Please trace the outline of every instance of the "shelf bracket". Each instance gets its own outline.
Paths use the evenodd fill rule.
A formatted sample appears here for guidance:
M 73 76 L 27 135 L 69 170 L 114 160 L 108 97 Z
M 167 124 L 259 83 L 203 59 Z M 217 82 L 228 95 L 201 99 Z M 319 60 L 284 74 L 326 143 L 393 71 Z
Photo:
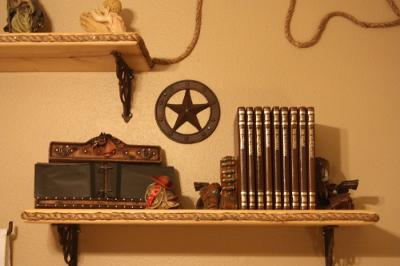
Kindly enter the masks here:
M 62 244 L 64 256 L 64 260 L 68 266 L 77 266 L 78 256 L 78 235 L 80 231 L 79 226 L 78 224 L 59 224 L 57 225 L 57 229 L 60 239 L 59 238 L 61 246 Z
M 334 236 L 334 231 L 336 226 L 324 226 L 322 229 L 322 234 L 324 238 L 325 259 L 325 265 L 328 266 L 333 266 L 333 256 Z
M 133 90 L 132 80 L 134 79 L 134 72 L 124 60 L 121 53 L 117 51 L 112 51 L 112 55 L 114 56 L 116 64 L 116 74 L 119 81 L 119 87 L 120 99 L 123 105 L 123 111 L 122 116 L 126 124 L 131 119 L 132 115 L 131 110 L 131 106 Z

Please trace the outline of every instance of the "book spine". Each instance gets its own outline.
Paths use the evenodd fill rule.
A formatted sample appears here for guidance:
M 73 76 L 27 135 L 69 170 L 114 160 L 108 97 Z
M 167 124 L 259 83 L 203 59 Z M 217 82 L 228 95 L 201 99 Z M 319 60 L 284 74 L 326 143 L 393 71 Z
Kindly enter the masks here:
M 307 111 L 305 107 L 300 107 L 299 110 L 299 154 L 300 174 L 299 172 L 300 178 L 300 209 L 305 211 L 308 207 L 308 171 L 307 169 L 308 165 L 307 160 L 308 162 L 307 147 L 307 130 L 306 113 Z
M 315 164 L 315 112 L 313 107 L 307 107 L 307 118 L 308 140 L 308 197 L 308 209 L 316 209 L 316 187 Z
M 281 159 L 282 165 L 282 179 L 283 201 L 283 209 L 290 209 L 290 159 L 289 132 L 289 128 L 288 107 L 281 107 L 281 144 L 282 150 L 281 155 L 282 161 Z
M 271 116 L 271 107 L 263 107 L 263 115 L 264 123 L 263 121 L 264 129 L 264 163 L 265 185 L 265 203 L 266 209 L 274 209 L 273 186 L 273 170 L 272 155 L 273 157 L 272 150 L 272 139 Z
M 255 115 L 255 139 L 256 155 L 255 166 L 256 180 L 257 202 L 257 209 L 265 209 L 265 202 L 264 181 L 265 177 L 263 171 L 264 166 L 263 165 L 263 137 L 262 126 L 263 122 L 262 117 L 262 107 L 255 107 L 254 111 Z
M 273 107 L 273 144 L 274 148 L 273 150 L 274 172 L 274 191 L 275 209 L 282 209 L 282 187 L 281 164 L 281 156 L 280 133 L 280 112 L 279 107 Z
M 292 206 L 291 204 L 292 209 L 300 209 L 299 190 L 299 161 L 298 138 L 298 112 L 296 107 L 290 107 L 290 135 L 291 139 L 290 143 L 291 171 L 291 200 Z
M 255 162 L 255 156 L 254 133 L 254 110 L 251 106 L 246 108 L 247 120 L 247 138 L 248 148 L 247 152 L 248 180 L 248 197 L 249 209 L 256 209 L 256 185 Z
M 238 198 L 239 206 L 240 209 L 248 209 L 248 190 L 247 181 L 248 177 L 247 166 L 247 140 L 246 115 L 246 111 L 244 107 L 239 107 L 237 112 L 238 130 L 238 136 L 237 136 L 239 144 L 238 143 L 239 155 L 238 165 L 239 181 L 239 188 L 240 194 Z

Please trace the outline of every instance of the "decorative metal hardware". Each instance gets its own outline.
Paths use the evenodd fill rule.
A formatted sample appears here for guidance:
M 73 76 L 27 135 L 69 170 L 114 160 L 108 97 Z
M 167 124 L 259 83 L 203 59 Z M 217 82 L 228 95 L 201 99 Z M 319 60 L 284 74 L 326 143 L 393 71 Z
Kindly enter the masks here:
M 64 261 L 70 266 L 76 266 L 78 265 L 77 260 L 78 262 L 78 235 L 80 231 L 79 229 L 79 225 L 77 224 L 59 224 L 58 226 L 57 224 L 57 229 L 60 239 L 60 244 L 62 245 L 63 249 L 64 257 Z
M 325 265 L 328 266 L 333 266 L 333 256 L 334 236 L 334 230 L 336 226 L 326 226 L 321 229 L 323 230 L 322 234 L 324 238 L 325 259 Z
M 169 85 L 160 95 L 157 101 L 155 109 L 155 115 L 156 121 L 161 131 L 169 138 L 174 141 L 185 144 L 190 144 L 200 142 L 207 138 L 213 133 L 217 126 L 220 118 L 220 106 L 217 98 L 213 91 L 205 85 L 197 81 L 191 80 L 182 80 Z M 192 90 L 200 94 L 206 99 L 207 103 L 197 104 L 193 103 L 191 94 Z M 197 115 L 208 108 L 210 113 L 209 117 L 205 125 L 201 126 Z M 182 91 L 186 92 L 181 104 L 172 104 L 169 101 L 173 96 Z M 178 129 L 185 123 L 191 124 L 197 131 L 194 133 L 187 133 L 179 132 Z M 177 119 L 173 125 L 167 121 L 166 110 L 170 109 L 178 115 Z
M 104 184 L 103 189 L 99 192 L 101 193 L 99 196 L 106 199 L 109 198 L 109 193 L 113 191 L 112 190 L 109 186 L 110 186 L 109 183 L 110 182 L 109 177 L 109 170 L 113 169 L 113 167 L 109 166 L 107 162 L 103 162 L 100 167 L 99 171 L 104 175 Z
M 131 108 L 132 97 L 133 91 L 132 81 L 134 78 L 134 72 L 124 60 L 121 53 L 117 51 L 112 51 L 112 55 L 115 57 L 116 65 L 116 74 L 119 81 L 119 87 L 120 99 L 123 105 L 123 111 L 122 116 L 125 122 L 129 122 L 132 117 Z

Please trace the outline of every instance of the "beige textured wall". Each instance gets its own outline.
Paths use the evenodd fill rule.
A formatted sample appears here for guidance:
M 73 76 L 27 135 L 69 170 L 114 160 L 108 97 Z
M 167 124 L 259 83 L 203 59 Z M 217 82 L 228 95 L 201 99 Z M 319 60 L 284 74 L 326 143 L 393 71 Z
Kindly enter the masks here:
M 360 178 L 359 190 L 353 194 L 357 208 L 375 210 L 381 215 L 381 221 L 375 226 L 348 228 L 339 228 L 336 235 L 335 258 L 339 265 L 400 265 L 399 190 L 399 99 L 400 28 L 381 30 L 367 30 L 359 28 L 341 19 L 333 20 L 319 44 L 313 48 L 301 50 L 290 45 L 284 36 L 283 24 L 289 1 L 239 0 L 205 0 L 202 32 L 198 45 L 191 56 L 180 64 L 138 75 L 133 103 L 133 119 L 126 125 L 121 118 L 121 106 L 118 96 L 115 73 L 0 73 L 0 224 L 5 226 L 8 220 L 14 220 L 17 227 L 17 235 L 13 245 L 15 266 L 64 265 L 55 229 L 47 225 L 31 225 L 23 223 L 19 217 L 22 210 L 33 207 L 33 163 L 46 161 L 49 142 L 54 140 L 65 141 L 84 141 L 102 132 L 109 132 L 128 143 L 160 145 L 166 152 L 168 163 L 179 170 L 183 195 L 194 201 L 197 197 L 192 185 L 194 180 L 218 181 L 218 164 L 221 156 L 233 154 L 233 121 L 236 108 L 241 105 L 312 105 L 316 107 L 317 133 L 317 155 L 330 159 L 333 180 L 345 178 Z M 81 226 L 79 265 L 229 265 L 323 265 L 322 243 L 319 230 L 314 228 L 187 226 Z M 154 105 L 159 94 L 167 85 L 182 79 L 195 79 L 207 84 L 218 96 L 222 110 L 222 117 L 216 132 L 208 139 L 195 145 L 181 145 L 167 139 L 159 130 L 154 119 Z M 195 0 L 125 0 L 123 5 L 134 13 L 126 12 L 131 19 L 130 25 L 143 36 L 152 56 L 171 56 L 179 54 L 191 39 L 193 24 Z M 381 21 L 395 18 L 383 0 L 366 1 L 360 0 L 299 1 L 293 27 L 296 38 L 307 39 L 324 13 L 338 9 L 350 12 L 360 18 L 373 21 Z M 53 23 L 53 32 L 81 32 L 78 17 L 80 12 L 96 6 L 100 1 L 67 1 L 41 0 Z M 5 23 L 5 0 L 0 0 L 0 22 Z

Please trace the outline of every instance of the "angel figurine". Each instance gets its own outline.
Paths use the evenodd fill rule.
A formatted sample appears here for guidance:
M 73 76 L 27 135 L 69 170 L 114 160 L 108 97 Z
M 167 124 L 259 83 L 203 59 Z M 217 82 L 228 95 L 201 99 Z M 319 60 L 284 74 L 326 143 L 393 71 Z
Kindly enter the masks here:
M 8 24 L 4 27 L 4 31 L 12 33 L 31 32 L 36 32 L 44 27 L 44 17 L 43 13 L 32 0 L 7 0 L 8 20 Z
M 117 33 L 126 32 L 125 24 L 122 18 L 119 14 L 122 9 L 122 3 L 118 0 L 104 0 L 102 7 L 89 12 L 85 12 L 81 14 L 80 19 L 81 25 L 85 31 L 89 32 L 110 33 Z

